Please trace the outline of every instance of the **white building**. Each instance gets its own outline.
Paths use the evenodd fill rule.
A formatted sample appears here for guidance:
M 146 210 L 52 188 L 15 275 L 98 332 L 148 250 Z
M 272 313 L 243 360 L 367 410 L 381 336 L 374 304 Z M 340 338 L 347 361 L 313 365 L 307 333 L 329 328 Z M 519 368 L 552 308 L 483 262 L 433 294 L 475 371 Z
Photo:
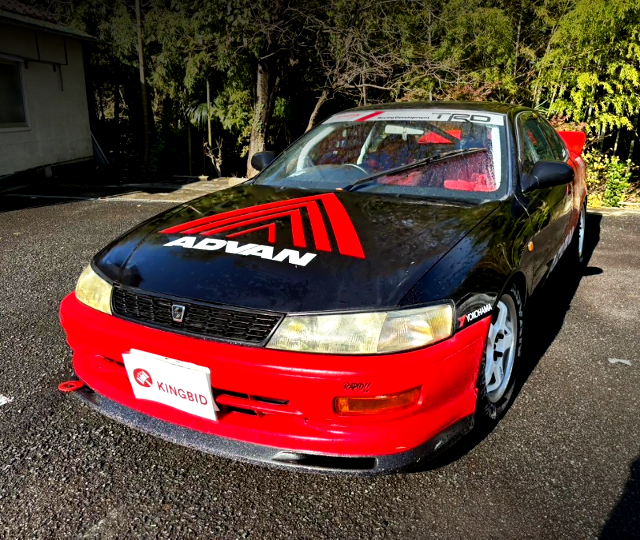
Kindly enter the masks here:
M 94 39 L 83 33 L 57 23 L 51 16 L 13 0 L 0 0 L 0 188 L 3 176 L 29 169 L 91 158 L 93 154 L 83 63 L 82 42 Z

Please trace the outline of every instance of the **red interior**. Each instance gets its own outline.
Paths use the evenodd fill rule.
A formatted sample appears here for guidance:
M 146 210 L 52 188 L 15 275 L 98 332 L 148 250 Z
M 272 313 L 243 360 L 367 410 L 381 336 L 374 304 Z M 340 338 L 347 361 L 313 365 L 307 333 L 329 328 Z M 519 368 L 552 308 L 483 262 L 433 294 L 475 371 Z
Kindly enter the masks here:
M 417 144 L 454 144 L 450 140 L 442 136 L 435 132 L 431 131 L 418 138 Z M 457 139 L 461 139 L 462 134 L 461 130 L 448 130 L 445 132 Z
M 444 185 L 446 189 L 462 191 L 487 192 L 495 191 L 496 187 L 492 179 L 490 180 L 486 174 L 472 174 L 472 180 L 445 180 Z
M 454 159 L 445 160 L 424 168 L 386 176 L 379 179 L 379 183 L 387 185 L 442 188 L 451 190 L 481 192 L 492 192 L 497 189 L 491 156 L 485 151 Z

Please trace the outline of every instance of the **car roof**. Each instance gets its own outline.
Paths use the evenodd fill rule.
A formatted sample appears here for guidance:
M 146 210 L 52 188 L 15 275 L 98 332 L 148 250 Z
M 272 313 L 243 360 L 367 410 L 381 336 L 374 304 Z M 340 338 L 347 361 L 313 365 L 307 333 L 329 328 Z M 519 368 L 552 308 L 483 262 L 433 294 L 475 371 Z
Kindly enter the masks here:
M 377 110 L 421 109 L 432 109 L 453 108 L 461 110 L 482 111 L 503 114 L 508 114 L 514 111 L 514 109 L 524 109 L 521 106 L 512 104 L 497 102 L 488 102 L 442 101 L 407 101 L 405 102 L 383 103 L 362 106 L 346 110 L 341 112 Z

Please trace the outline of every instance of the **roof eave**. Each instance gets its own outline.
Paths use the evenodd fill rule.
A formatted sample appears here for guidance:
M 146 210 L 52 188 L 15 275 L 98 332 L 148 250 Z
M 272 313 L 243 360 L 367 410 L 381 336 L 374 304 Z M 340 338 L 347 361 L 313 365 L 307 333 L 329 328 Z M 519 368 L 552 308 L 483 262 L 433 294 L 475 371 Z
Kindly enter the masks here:
M 85 33 L 63 25 L 42 21 L 21 15 L 2 10 L 0 10 L 0 22 L 4 23 L 36 30 L 49 33 L 60 35 L 82 41 L 96 43 L 100 41 L 96 38 Z

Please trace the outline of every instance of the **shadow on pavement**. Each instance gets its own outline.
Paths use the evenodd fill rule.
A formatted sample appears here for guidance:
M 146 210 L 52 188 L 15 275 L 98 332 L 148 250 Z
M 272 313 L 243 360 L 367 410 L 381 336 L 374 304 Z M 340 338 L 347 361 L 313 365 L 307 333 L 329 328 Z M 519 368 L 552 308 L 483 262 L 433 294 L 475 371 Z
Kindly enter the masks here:
M 587 215 L 584 254 L 584 265 L 581 272 L 577 272 L 564 256 L 545 283 L 536 290 L 525 307 L 525 314 L 523 340 L 523 353 L 512 405 L 516 400 L 521 390 L 538 363 L 561 330 L 566 314 L 570 308 L 572 300 L 583 276 L 601 274 L 603 269 L 587 266 L 600 239 L 600 231 L 601 215 L 591 213 Z M 453 446 L 436 457 L 419 470 L 430 470 L 445 466 L 459 459 L 471 451 L 493 431 L 495 424 L 488 424 L 476 428 Z
M 603 540 L 618 539 L 636 539 L 640 537 L 640 455 L 630 467 L 630 475 L 625 487 L 625 489 L 618 503 L 612 512 L 602 531 L 600 538 Z
M 599 214 L 588 214 L 587 219 L 584 252 L 585 261 L 581 272 L 577 273 L 565 256 L 557 268 L 549 277 L 542 287 L 537 290 L 530 299 L 525 312 L 525 326 L 523 340 L 524 345 L 522 363 L 523 369 L 519 371 L 520 382 L 516 391 L 516 397 L 522 387 L 562 328 L 566 314 L 570 309 L 572 300 L 583 276 L 602 274 L 602 269 L 594 267 L 589 267 L 589 262 L 600 239 L 600 224 L 603 217 Z
M 17 210 L 63 204 L 96 198 L 116 196 L 139 192 L 145 194 L 172 193 L 189 184 L 199 181 L 198 177 L 182 176 L 172 176 L 132 171 L 121 171 L 114 169 L 96 169 L 90 165 L 69 170 L 46 180 L 32 171 L 14 176 L 12 180 L 13 187 L 2 192 L 4 186 L 0 183 L 0 212 Z

